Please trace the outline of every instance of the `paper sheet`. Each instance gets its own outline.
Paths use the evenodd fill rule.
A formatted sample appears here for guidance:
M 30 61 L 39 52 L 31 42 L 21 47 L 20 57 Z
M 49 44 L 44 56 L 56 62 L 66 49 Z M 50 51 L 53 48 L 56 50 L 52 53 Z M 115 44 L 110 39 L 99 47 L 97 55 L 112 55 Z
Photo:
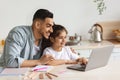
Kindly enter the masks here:
M 1 75 L 19 75 L 24 74 L 29 71 L 29 68 L 5 68 L 1 73 Z

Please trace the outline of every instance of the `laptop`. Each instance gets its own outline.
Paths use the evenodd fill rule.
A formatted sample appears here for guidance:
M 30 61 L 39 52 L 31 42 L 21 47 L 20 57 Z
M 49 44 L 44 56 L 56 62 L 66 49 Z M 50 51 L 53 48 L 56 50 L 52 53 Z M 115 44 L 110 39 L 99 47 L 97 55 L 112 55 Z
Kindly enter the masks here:
M 86 65 L 76 64 L 71 66 L 67 66 L 68 69 L 71 69 L 81 71 L 86 71 L 94 69 L 105 66 L 105 64 L 106 66 L 108 62 L 114 47 L 113 45 L 107 45 L 109 46 L 105 46 L 98 48 L 93 49 L 88 60 L 88 63 Z

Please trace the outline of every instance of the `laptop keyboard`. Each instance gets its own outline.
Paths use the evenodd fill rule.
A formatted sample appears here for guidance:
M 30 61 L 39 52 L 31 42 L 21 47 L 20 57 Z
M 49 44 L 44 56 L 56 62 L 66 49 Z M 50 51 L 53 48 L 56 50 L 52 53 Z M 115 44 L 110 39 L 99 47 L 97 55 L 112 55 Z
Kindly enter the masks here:
M 79 65 L 84 68 L 87 66 L 84 64 Z
M 76 69 L 81 70 L 85 70 L 86 66 L 87 65 L 82 65 L 84 64 L 81 65 Z
M 66 68 L 77 70 L 81 71 L 85 71 L 86 65 L 82 64 L 83 65 L 77 64 L 76 65 L 68 67 Z

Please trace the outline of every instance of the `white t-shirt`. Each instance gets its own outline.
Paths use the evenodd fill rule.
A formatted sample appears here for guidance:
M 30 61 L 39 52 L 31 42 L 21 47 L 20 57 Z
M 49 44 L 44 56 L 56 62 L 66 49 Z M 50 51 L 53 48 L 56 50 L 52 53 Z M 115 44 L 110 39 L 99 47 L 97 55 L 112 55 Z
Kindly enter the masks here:
M 40 49 L 40 47 L 34 44 L 33 49 L 33 51 L 30 57 L 30 59 L 34 59 L 32 58 L 37 54 Z
M 73 53 L 72 52 L 70 48 L 71 47 L 65 46 L 64 46 L 61 51 L 58 52 L 54 50 L 53 49 L 52 47 L 48 47 L 44 50 L 43 54 L 51 54 L 55 59 L 59 59 L 70 60 L 74 60 L 79 58 L 79 56 L 77 54 Z

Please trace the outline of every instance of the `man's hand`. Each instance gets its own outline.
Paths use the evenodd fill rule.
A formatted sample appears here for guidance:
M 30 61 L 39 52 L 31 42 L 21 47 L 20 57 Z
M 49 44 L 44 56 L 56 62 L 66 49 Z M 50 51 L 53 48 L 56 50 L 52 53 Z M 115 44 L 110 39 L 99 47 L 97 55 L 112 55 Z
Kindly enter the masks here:
M 47 54 L 43 55 L 40 59 L 40 64 L 46 64 L 51 61 L 54 60 L 53 56 L 49 54 Z

